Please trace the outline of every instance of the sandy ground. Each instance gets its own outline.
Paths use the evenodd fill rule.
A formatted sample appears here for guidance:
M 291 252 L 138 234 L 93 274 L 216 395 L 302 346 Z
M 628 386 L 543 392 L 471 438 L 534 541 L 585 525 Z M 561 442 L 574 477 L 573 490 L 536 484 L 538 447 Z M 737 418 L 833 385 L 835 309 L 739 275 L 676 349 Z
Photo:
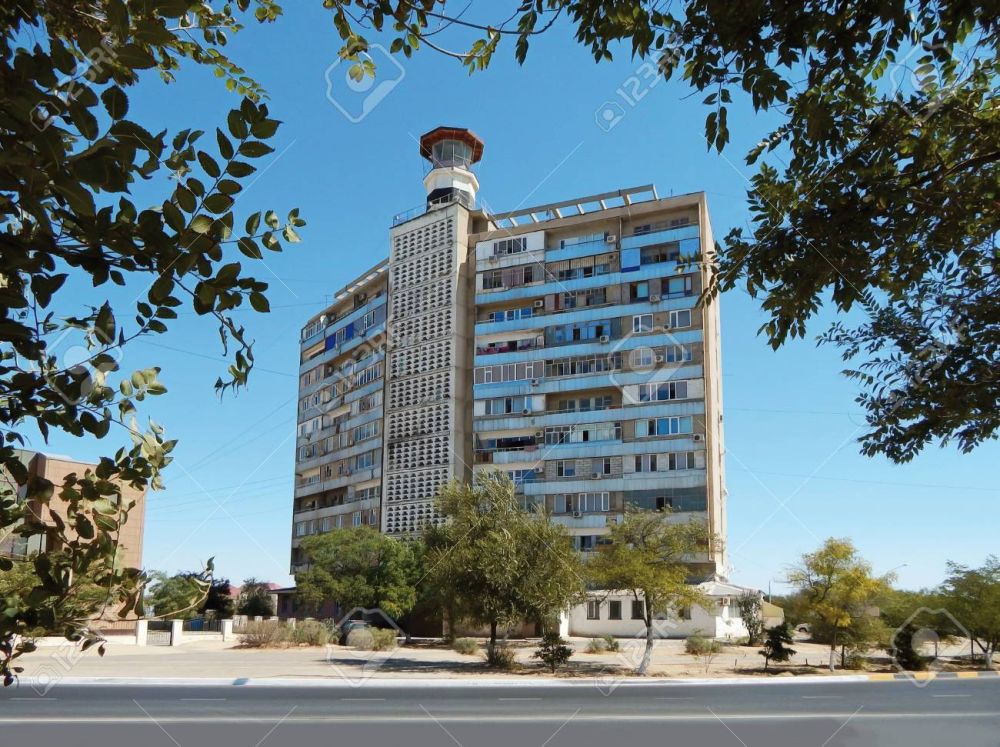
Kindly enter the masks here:
M 408 677 L 412 678 L 476 676 L 488 671 L 493 677 L 499 673 L 485 668 L 481 655 L 463 655 L 427 641 L 418 641 L 389 652 L 366 652 L 340 646 L 269 649 L 243 649 L 238 644 L 215 641 L 193 641 L 178 647 L 117 645 L 112 638 L 102 659 L 94 650 L 82 653 L 68 645 L 42 649 L 23 659 L 25 674 L 53 678 L 61 676 L 153 677 L 290 678 L 301 677 L 354 679 Z M 755 647 L 726 646 L 709 664 L 685 653 L 683 640 L 657 640 L 650 669 L 650 675 L 676 677 L 734 677 L 759 675 L 764 664 Z M 617 677 L 629 675 L 641 659 L 644 642 L 623 638 L 619 653 L 585 654 L 587 639 L 576 638 L 569 640 L 576 652 L 561 676 Z M 821 644 L 795 642 L 795 659 L 782 667 L 788 674 L 823 674 L 829 649 Z M 540 662 L 532 657 L 536 641 L 515 641 L 510 643 L 522 667 L 506 677 L 545 674 Z

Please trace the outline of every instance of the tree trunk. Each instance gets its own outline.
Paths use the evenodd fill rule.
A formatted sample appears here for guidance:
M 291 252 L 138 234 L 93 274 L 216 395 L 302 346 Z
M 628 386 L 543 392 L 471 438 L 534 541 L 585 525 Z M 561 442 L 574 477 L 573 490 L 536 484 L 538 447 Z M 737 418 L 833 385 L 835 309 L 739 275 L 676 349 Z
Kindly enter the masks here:
M 846 668 L 846 644 L 841 645 L 840 663 L 841 669 Z
M 651 656 L 654 644 L 654 632 L 651 615 L 647 611 L 646 622 L 646 642 L 643 657 L 637 670 L 637 674 L 641 675 L 645 675 L 651 662 Z
M 492 662 L 496 646 L 498 625 L 495 620 L 490 622 L 490 637 L 488 645 L 488 655 Z
M 836 654 L 836 644 L 832 643 L 829 650 L 829 671 L 834 672 L 836 668 L 835 656 Z

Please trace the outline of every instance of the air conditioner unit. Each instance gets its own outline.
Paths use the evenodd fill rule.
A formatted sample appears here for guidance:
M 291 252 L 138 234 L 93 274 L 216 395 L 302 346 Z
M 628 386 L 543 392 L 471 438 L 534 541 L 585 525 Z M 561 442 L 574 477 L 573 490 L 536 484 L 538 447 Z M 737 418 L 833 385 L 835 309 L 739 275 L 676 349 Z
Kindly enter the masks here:
M 544 299 L 536 299 L 533 303 L 533 307 L 537 309 L 543 309 L 545 305 Z
M 661 363 L 665 360 L 663 355 L 656 355 L 655 354 L 654 359 L 656 363 Z
M 662 330 L 668 332 L 671 330 L 671 327 L 669 323 L 662 326 Z
M 606 335 L 601 335 L 599 339 L 600 343 L 605 344 L 609 343 L 610 341 L 610 336 Z
M 594 480 L 600 479 L 601 476 L 600 473 L 595 472 L 591 474 L 591 479 Z
M 544 438 L 544 432 L 542 431 L 536 431 L 535 434 L 534 434 L 536 438 Z
M 649 298 L 650 303 L 658 303 L 662 300 L 660 295 L 653 294 L 655 295 L 650 295 Z
M 522 415 L 529 415 L 531 414 L 531 410 L 527 408 L 523 408 L 525 409 L 522 409 Z
M 537 386 L 540 384 L 540 380 L 537 378 L 533 378 L 530 382 L 531 386 Z
M 693 434 L 693 441 L 697 442 L 701 442 L 705 440 L 705 436 L 702 434 Z
M 582 518 L 583 516 L 583 512 L 579 511 L 573 511 L 572 514 L 573 518 Z
M 498 259 L 496 255 L 489 255 L 487 259 L 490 263 L 494 263 L 497 262 L 497 258 Z
M 607 234 L 605 237 L 605 242 L 609 244 L 613 244 L 617 242 L 617 235 L 613 234 Z

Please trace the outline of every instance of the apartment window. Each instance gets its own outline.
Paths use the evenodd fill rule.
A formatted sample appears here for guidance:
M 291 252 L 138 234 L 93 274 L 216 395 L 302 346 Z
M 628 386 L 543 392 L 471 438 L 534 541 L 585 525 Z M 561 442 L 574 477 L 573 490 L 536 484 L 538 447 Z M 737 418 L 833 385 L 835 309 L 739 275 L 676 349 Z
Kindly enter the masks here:
M 666 289 L 666 296 L 673 297 L 691 295 L 693 292 L 693 276 L 687 275 L 679 277 L 671 277 L 667 280 Z
M 688 396 L 688 381 L 679 381 L 656 384 L 649 384 L 641 385 L 639 389 L 639 398 L 640 402 L 662 401 L 678 399 L 686 399 Z
M 636 421 L 635 437 L 664 436 L 693 432 L 693 421 L 691 416 L 685 417 L 673 417 L 642 420 Z
M 324 532 L 328 532 L 331 527 L 331 517 L 324 517 L 322 520 L 322 524 L 321 531 Z
M 649 281 L 633 282 L 629 286 L 629 297 L 630 301 L 637 301 L 648 300 L 649 296 Z
M 374 326 L 376 322 L 376 314 L 374 310 L 365 314 L 363 318 L 359 322 L 361 331 L 364 331 Z
M 571 505 L 571 499 L 564 494 L 557 494 L 553 496 L 553 513 L 567 513 L 572 510 Z
M 601 604 L 599 600 L 589 600 L 587 603 L 587 620 L 600 620 L 600 608 Z
M 358 527 L 362 525 L 362 511 L 357 511 L 352 513 L 352 527 Z
M 630 364 L 633 369 L 642 368 L 648 368 L 654 365 L 655 361 L 655 354 L 652 348 L 646 347 L 641 347 L 635 349 L 630 352 Z
M 306 535 L 308 531 L 308 522 L 298 522 L 295 526 L 295 531 L 296 537 L 301 537 Z
M 678 345 L 668 345 L 665 349 L 665 353 L 664 357 L 667 362 L 686 362 L 692 360 L 692 352 L 690 346 Z
M 379 421 L 376 420 L 354 428 L 352 432 L 352 438 L 355 443 L 369 439 L 378 435 L 379 431 Z
M 612 461 L 611 457 L 603 457 L 594 460 L 594 470 L 597 474 L 604 475 L 610 475 L 612 472 Z
M 653 472 L 657 471 L 657 454 L 648 454 L 646 455 L 635 455 L 634 460 L 634 472 Z
M 652 314 L 642 314 L 633 316 L 632 321 L 632 332 L 637 333 L 648 332 L 652 330 L 653 324 L 653 318 Z
M 644 601 L 632 600 L 631 609 L 631 618 L 634 620 L 641 620 L 645 619 L 644 608 Z
M 546 367 L 546 376 L 556 377 L 589 374 L 622 369 L 622 354 L 617 352 L 606 356 L 602 355 L 559 359 L 548 361 Z
M 560 240 L 560 248 L 581 244 L 599 241 L 604 241 L 606 235 L 602 233 L 596 233 L 582 236 L 563 239 Z
M 375 450 L 356 455 L 354 467 L 356 469 L 367 469 L 375 466 Z
M 562 477 L 575 477 L 576 473 L 575 468 L 575 462 L 572 460 L 561 460 L 556 463 L 557 471 L 557 476 Z
M 684 620 L 692 620 L 691 606 L 683 606 L 678 611 L 678 615 L 679 619 Z
M 594 492 L 592 493 L 580 493 L 577 497 L 577 501 L 576 510 L 585 513 L 590 513 L 605 512 L 609 511 L 609 492 Z
M 334 518 L 336 519 L 335 524 L 335 528 L 339 529 L 343 528 L 343 515 L 338 515 Z
M 474 384 L 494 383 L 540 378 L 544 371 L 544 361 L 539 361 L 524 363 L 515 363 L 476 367 L 474 374 Z
M 610 336 L 612 327 L 610 320 L 598 320 L 596 321 L 565 325 L 548 328 L 547 333 L 551 340 L 551 344 L 561 344 L 598 339 L 605 336 Z
M 523 308 L 503 310 L 490 312 L 488 316 L 488 321 L 493 322 L 502 322 L 530 318 L 533 316 L 533 307 L 525 307 Z
M 679 242 L 670 242 L 670 243 L 641 248 L 640 261 L 642 265 L 665 262 L 675 262 L 679 260 L 680 256 L 680 246 Z
M 669 324 L 671 328 L 685 328 L 691 326 L 691 311 L 689 310 L 670 311 Z
M 507 255 L 514 254 L 526 251 L 527 247 L 527 242 L 526 237 L 519 237 L 501 240 L 494 242 L 493 249 L 494 255 Z
M 608 618 L 611 620 L 621 620 L 622 616 L 621 601 L 614 600 L 616 601 L 609 601 L 609 613 Z
M 495 398 L 484 401 L 485 406 L 484 411 L 486 415 L 521 414 L 525 409 L 530 409 L 528 399 L 522 396 L 517 397 L 511 397 Z

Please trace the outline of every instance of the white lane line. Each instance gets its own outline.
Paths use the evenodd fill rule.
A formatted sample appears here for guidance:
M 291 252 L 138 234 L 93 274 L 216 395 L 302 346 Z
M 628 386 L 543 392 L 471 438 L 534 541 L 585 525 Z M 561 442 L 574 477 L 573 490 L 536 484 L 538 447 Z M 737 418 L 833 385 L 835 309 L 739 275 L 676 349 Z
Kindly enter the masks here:
M 693 700 L 693 697 L 657 697 L 656 700 L 672 701 L 679 700 Z
M 37 697 L 12 697 L 8 700 L 15 701 L 20 701 L 43 702 L 48 702 L 57 700 L 57 698 L 51 697 L 35 696 Z
M 500 701 L 538 701 L 542 699 L 539 697 L 502 697 L 497 699 Z
M 807 695 L 801 697 L 804 699 L 840 699 L 845 696 L 831 695 Z
M 384 698 L 341 698 L 340 701 L 357 702 L 381 702 L 385 700 Z
M 226 698 L 181 698 L 181 701 L 203 702 L 216 701 L 226 701 Z
M 972 696 L 969 694 L 935 694 L 931 697 L 938 698 L 968 698 Z

